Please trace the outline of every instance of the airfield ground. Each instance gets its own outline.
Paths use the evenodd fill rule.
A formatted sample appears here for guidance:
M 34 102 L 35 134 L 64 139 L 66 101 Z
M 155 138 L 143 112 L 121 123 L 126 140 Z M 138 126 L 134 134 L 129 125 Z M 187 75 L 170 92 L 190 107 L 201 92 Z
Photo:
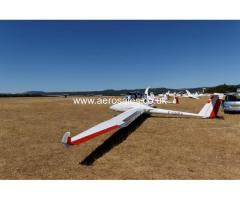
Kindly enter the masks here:
M 109 109 L 109 105 L 74 105 L 71 97 L 67 98 L 57 97 L 46 97 L 41 98 L 0 98 L 0 145 L 1 149 L 0 162 L 0 179 L 240 179 L 240 115 L 234 115 L 219 113 L 225 119 L 200 119 L 157 116 L 141 118 L 127 130 L 120 131 L 103 135 L 83 144 L 66 148 L 60 143 L 63 133 L 70 129 L 73 135 L 103 121 L 111 118 L 118 113 Z M 206 101 L 206 96 L 200 100 L 182 98 L 179 105 L 163 105 L 160 107 L 185 111 L 198 112 Z

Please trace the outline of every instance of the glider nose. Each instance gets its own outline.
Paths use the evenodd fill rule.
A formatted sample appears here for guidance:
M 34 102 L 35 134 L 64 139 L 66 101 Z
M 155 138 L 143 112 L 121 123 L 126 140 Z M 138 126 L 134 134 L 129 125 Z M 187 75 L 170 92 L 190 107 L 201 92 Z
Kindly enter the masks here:
M 117 110 L 117 107 L 115 103 L 114 105 L 110 106 L 110 109 L 115 110 Z
M 118 103 L 119 104 L 112 104 L 114 105 L 110 106 L 110 109 L 117 111 L 124 111 L 122 107 L 124 107 L 122 105 Z

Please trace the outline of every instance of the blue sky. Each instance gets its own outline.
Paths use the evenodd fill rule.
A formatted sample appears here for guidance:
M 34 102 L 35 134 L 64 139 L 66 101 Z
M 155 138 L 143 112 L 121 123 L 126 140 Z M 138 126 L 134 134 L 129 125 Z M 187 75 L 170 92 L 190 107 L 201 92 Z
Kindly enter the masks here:
M 155 87 L 165 87 L 176 88 L 206 86 L 210 86 L 224 83 L 239 84 L 240 66 L 240 21 L 0 21 L 0 92 L 22 92 L 32 90 L 55 91 L 80 91 L 110 89 L 141 88 L 148 86 Z

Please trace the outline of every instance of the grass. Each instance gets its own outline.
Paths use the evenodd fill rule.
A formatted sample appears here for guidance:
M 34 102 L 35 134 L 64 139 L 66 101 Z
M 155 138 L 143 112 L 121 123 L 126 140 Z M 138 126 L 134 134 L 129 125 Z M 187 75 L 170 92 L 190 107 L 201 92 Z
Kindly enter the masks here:
M 0 164 L 0 179 L 240 179 L 240 115 L 234 115 L 218 113 L 224 116 L 224 120 L 218 119 L 201 119 L 157 116 L 139 118 L 137 122 L 126 129 L 103 135 L 83 144 L 71 147 L 66 149 L 60 142 L 64 132 L 71 130 L 73 135 L 103 121 L 111 118 L 118 113 L 109 109 L 109 105 L 74 105 L 71 97 L 66 99 L 59 97 L 39 98 L 0 98 L 0 145 L 1 149 Z M 158 107 L 194 112 L 198 112 L 206 101 L 206 98 L 195 100 L 182 98 L 179 105 L 167 104 Z

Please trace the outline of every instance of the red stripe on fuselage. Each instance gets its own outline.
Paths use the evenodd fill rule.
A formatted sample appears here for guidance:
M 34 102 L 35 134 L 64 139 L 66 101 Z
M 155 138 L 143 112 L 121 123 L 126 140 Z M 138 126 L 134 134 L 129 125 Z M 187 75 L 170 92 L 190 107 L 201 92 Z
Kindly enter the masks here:
M 220 99 L 217 99 L 212 111 L 210 115 L 210 118 L 214 118 L 218 116 L 217 115 L 219 108 L 221 104 L 221 103 Z
M 79 144 L 87 141 L 98 136 L 106 133 L 110 131 L 121 127 L 119 125 L 115 125 L 115 126 L 110 127 L 97 132 L 92 134 L 79 139 L 74 141 L 71 141 L 71 137 L 69 137 L 67 143 L 73 145 Z

